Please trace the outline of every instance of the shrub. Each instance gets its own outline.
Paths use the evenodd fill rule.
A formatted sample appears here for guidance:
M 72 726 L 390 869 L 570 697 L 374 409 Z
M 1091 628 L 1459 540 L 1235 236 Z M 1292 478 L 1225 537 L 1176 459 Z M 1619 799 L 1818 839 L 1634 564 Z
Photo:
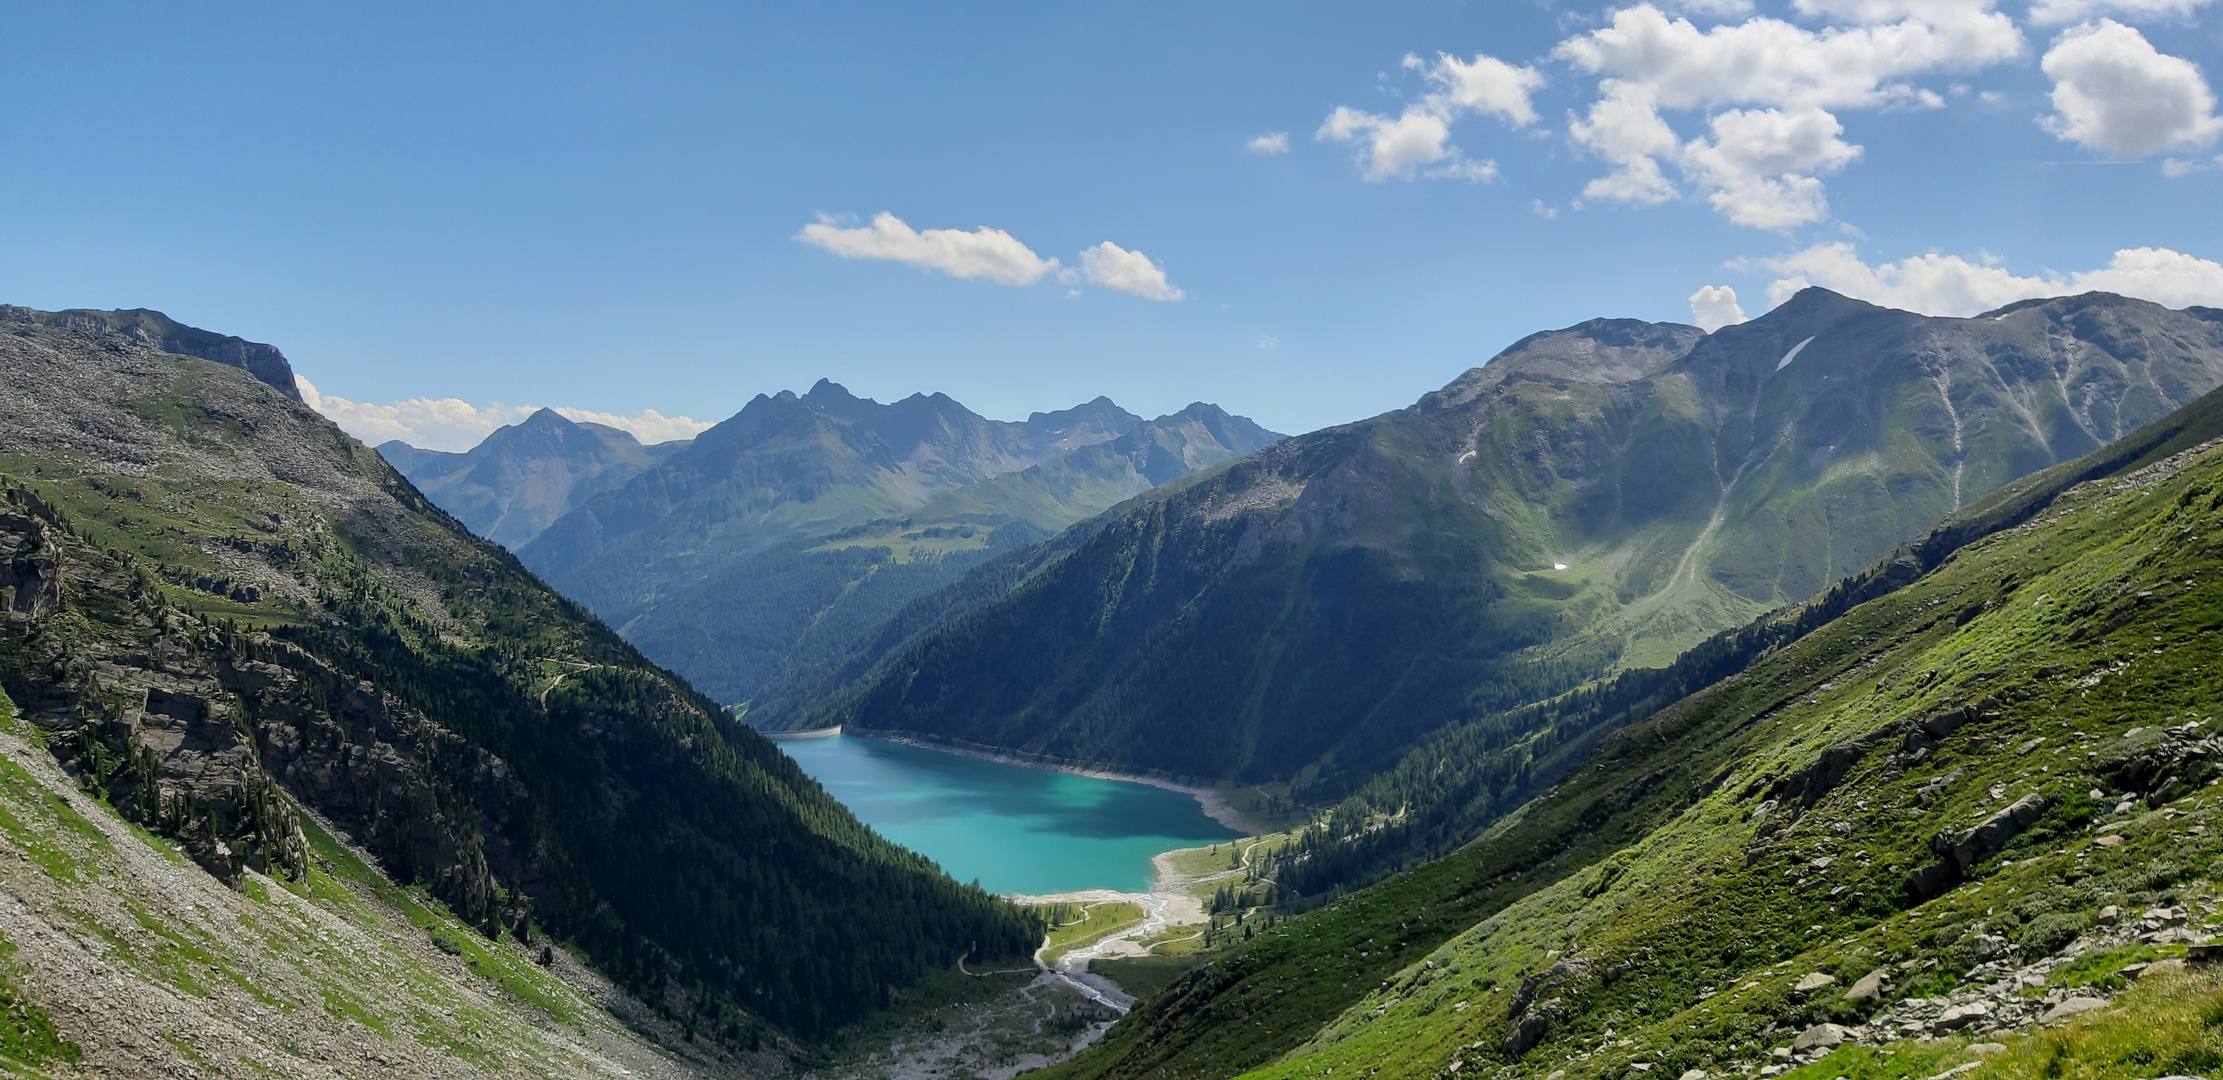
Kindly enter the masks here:
M 2056 912 L 2037 916 L 2028 923 L 2020 937 L 2019 946 L 2025 960 L 2032 960 L 2051 955 L 2077 939 L 2089 923 L 2081 913 Z

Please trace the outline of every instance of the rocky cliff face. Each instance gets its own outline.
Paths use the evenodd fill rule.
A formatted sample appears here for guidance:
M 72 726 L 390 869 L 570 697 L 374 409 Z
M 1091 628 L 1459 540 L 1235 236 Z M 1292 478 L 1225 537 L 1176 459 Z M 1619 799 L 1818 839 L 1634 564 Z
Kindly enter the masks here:
M 0 323 L 19 323 L 82 331 L 118 333 L 135 341 L 151 343 L 164 352 L 201 358 L 241 369 L 293 401 L 302 401 L 289 360 L 274 346 L 246 341 L 236 336 L 221 335 L 179 323 L 160 312 L 149 309 L 121 309 L 108 311 L 77 309 L 53 312 L 0 304 Z

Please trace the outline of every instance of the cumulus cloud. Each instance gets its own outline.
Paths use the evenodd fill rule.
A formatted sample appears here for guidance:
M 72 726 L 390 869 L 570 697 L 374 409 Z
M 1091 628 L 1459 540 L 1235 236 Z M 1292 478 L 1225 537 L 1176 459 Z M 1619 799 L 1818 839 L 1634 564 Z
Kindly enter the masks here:
M 1978 69 L 2021 56 L 2025 42 L 2010 18 L 1992 9 L 1992 0 L 1793 0 L 1800 14 L 1851 23 L 1814 30 L 1763 16 L 1704 29 L 1649 2 L 1615 12 L 1609 24 L 1561 42 L 1553 56 L 1599 78 L 1599 98 L 1569 122 L 1570 139 L 1613 167 L 1585 188 L 1585 197 L 1648 205 L 1668 201 L 1680 193 L 1664 169 L 1672 164 L 1730 221 L 1757 228 L 1782 228 L 1823 219 L 1829 211 L 1821 179 L 1855 159 L 1861 149 L 1844 141 L 1834 110 L 1941 105 L 1943 98 L 1906 80 L 1927 73 Z M 1661 113 L 1720 109 L 1706 118 L 1710 133 L 1684 142 Z
M 1315 134 L 1315 139 L 1358 144 L 1357 157 L 1367 179 L 1377 181 L 1395 178 L 1410 181 L 1417 175 L 1487 181 L 1498 175 L 1494 161 L 1469 159 L 1449 142 L 1451 123 L 1468 113 L 1492 114 L 1515 129 L 1537 122 L 1530 95 L 1544 84 L 1544 76 L 1532 67 L 1518 67 L 1479 53 L 1471 62 L 1441 53 L 1433 64 L 1408 55 L 1402 65 L 1420 71 L 1430 91 L 1395 118 L 1338 106 Z
M 963 279 L 984 279 L 1005 286 L 1030 286 L 1060 269 L 1057 259 L 1044 260 L 1006 231 L 982 226 L 970 232 L 954 229 L 916 230 L 891 213 L 883 212 L 875 216 L 868 227 L 843 228 L 838 220 L 827 216 L 801 230 L 795 238 L 847 258 L 876 259 L 896 261 Z
M 1734 288 L 1710 285 L 1702 287 L 1688 298 L 1695 324 L 1710 334 L 1725 326 L 1743 322 L 1748 318 L 1739 304 Z
M 2187 17 L 2213 0 L 2037 0 L 2030 8 L 2030 20 L 2039 25 L 2061 25 L 2085 21 L 2099 15 L 2114 14 L 2129 20 L 2139 21 Z
M 1759 265 L 1781 276 L 1768 287 L 1771 301 L 1779 304 L 1806 286 L 1817 285 L 1872 303 L 1933 315 L 1966 317 L 2021 300 L 2104 290 L 2172 306 L 2223 306 L 2223 264 L 2164 248 L 2119 249 L 2106 267 L 2062 276 L 2018 276 L 1983 254 L 1974 259 L 1933 253 L 1875 265 L 1866 264 L 1848 242 L 1821 244 Z
M 2142 158 L 2168 149 L 2205 144 L 2223 132 L 2223 120 L 2214 115 L 2215 99 L 2197 67 L 2188 60 L 2158 52 L 2139 31 L 2108 18 L 2065 31 L 2041 60 L 2041 68 L 2055 82 L 2052 99 L 2056 112 L 2042 123 L 2058 138 L 2123 158 Z
M 1696 139 L 1682 148 L 1678 159 L 1685 174 L 1708 191 L 1709 204 L 1733 223 L 1754 228 L 1779 229 L 1820 220 L 1828 215 L 1821 177 L 1837 172 L 1860 155 L 1862 149 L 1841 140 L 1842 124 L 1828 111 L 1810 108 L 1787 112 L 1779 109 L 1726 110 L 1710 118 L 1711 137 Z
M 1360 143 L 1358 157 L 1368 180 L 1413 179 L 1418 170 L 1451 157 L 1457 150 L 1448 146 L 1449 124 L 1444 117 L 1415 107 L 1398 117 L 1390 118 L 1338 106 L 1315 135 L 1317 139 Z
M 1141 252 L 1125 250 L 1108 240 L 1082 252 L 1080 256 L 1081 271 L 1090 283 L 1155 301 L 1179 301 L 1186 294 L 1169 283 L 1163 269 Z
M 685 415 L 667 416 L 652 408 L 646 409 L 641 414 L 631 416 L 564 406 L 553 406 L 553 410 L 573 422 L 600 424 L 628 432 L 641 442 L 648 445 L 693 437 L 713 426 L 714 422 L 698 421 Z
M 309 380 L 296 374 L 296 383 L 305 403 L 369 446 L 398 439 L 420 448 L 456 452 L 469 450 L 498 428 L 523 421 L 539 410 L 539 406 L 495 404 L 480 406 L 455 398 L 414 398 L 383 406 L 320 393 Z M 560 406 L 554 411 L 576 422 L 594 422 L 628 431 L 646 444 L 689 438 L 714 425 L 684 416 L 666 416 L 651 408 L 634 417 Z
M 1252 139 L 1246 144 L 1248 151 L 1253 154 L 1268 156 L 1288 153 L 1290 148 L 1287 132 L 1272 132 Z

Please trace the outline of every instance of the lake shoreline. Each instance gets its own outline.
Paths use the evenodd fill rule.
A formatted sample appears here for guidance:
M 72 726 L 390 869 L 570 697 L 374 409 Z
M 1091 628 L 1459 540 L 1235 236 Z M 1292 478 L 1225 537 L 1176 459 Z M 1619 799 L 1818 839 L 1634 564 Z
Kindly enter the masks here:
M 1249 820 L 1227 802 L 1223 794 L 1215 789 L 1195 787 L 1157 778 L 1082 767 L 1027 755 L 975 749 L 891 731 L 864 729 L 848 726 L 841 733 L 845 735 L 897 743 L 981 760 L 1097 779 L 1137 783 L 1187 794 L 1196 800 L 1204 814 L 1220 824 L 1241 834 L 1239 840 L 1265 836 L 1270 831 Z

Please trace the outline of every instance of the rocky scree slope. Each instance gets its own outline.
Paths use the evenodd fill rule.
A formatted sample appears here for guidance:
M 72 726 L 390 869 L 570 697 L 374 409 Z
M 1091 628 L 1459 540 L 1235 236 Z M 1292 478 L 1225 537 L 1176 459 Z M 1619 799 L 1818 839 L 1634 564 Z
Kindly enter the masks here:
M 1706 336 L 1691 327 L 1602 320 L 1532 337 L 1404 411 L 1287 440 L 1163 497 L 1137 499 L 1037 561 L 1006 592 L 909 641 L 835 696 L 813 723 L 842 723 L 1120 768 L 1250 782 L 1289 780 L 1315 804 L 1342 796 L 1442 726 L 1548 698 L 1623 667 L 1659 665 L 1708 636 L 1827 586 L 2011 479 L 2088 452 L 2223 383 L 2223 312 L 2172 310 L 2103 293 L 2018 306 L 1974 319 L 1928 319 L 1809 289 L 1762 318 Z
M 595 494 L 615 488 L 687 445 L 688 439 L 643 446 L 629 433 L 600 424 L 571 421 L 550 409 L 542 409 L 519 424 L 503 426 L 465 454 L 423 450 L 397 440 L 379 445 L 378 452 L 430 500 L 459 519 L 476 534 L 514 550 L 533 539 L 553 521 Z
M 702 1034 L 740 1042 L 825 1031 L 883 1005 L 895 989 L 964 955 L 1025 955 L 1037 938 L 1037 921 L 874 836 L 772 747 L 430 504 L 378 457 L 313 412 L 232 367 L 159 351 L 152 343 L 104 328 L 0 323 L 0 514 L 0 683 L 62 766 L 129 820 L 171 839 L 216 877 L 299 876 L 308 864 L 299 808 L 323 814 L 399 882 L 422 886 L 483 933 L 566 939 L 620 984 Z
M 2098 1007 L 2134 966 L 2185 942 L 2190 911 L 2216 911 L 2214 815 L 2216 636 L 2223 624 L 2217 530 L 2223 529 L 2223 443 L 2212 441 L 2141 467 L 2169 438 L 2096 480 L 2065 468 L 1931 534 L 1953 550 L 1939 565 L 1606 738 L 1580 769 L 1458 852 L 1293 920 L 1143 1006 L 1063 1073 L 1088 1076 L 1325 1075 L 1328 1068 L 1382 1075 L 1612 1075 L 1783 1071 L 1804 1061 L 1825 1078 L 1917 1036 L 2001 1031 Z M 2223 1044 L 2197 1032 L 2172 1052 L 2223 1060 Z

